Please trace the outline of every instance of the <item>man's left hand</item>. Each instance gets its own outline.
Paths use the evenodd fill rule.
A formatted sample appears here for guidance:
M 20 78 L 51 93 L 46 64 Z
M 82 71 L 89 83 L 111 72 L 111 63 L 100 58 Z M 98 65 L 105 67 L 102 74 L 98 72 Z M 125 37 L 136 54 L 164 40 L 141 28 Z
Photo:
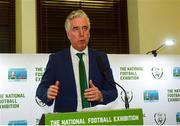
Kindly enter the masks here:
M 100 90 L 93 84 L 92 80 L 89 81 L 89 85 L 90 87 L 89 88 L 85 90 L 84 95 L 84 96 L 87 100 L 93 102 L 91 101 L 96 101 L 101 102 L 103 100 L 103 96 Z

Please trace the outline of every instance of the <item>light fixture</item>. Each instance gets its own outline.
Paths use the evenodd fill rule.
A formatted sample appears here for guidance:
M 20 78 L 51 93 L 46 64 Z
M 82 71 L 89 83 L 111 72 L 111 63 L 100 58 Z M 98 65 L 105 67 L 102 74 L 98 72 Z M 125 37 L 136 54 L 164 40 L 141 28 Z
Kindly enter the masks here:
M 158 53 L 157 52 L 163 47 L 167 46 L 171 46 L 175 44 L 175 40 L 171 39 L 166 39 L 168 40 L 165 40 L 163 44 L 158 47 L 157 49 L 153 50 L 147 52 L 146 54 L 153 54 L 154 57 L 156 57 Z

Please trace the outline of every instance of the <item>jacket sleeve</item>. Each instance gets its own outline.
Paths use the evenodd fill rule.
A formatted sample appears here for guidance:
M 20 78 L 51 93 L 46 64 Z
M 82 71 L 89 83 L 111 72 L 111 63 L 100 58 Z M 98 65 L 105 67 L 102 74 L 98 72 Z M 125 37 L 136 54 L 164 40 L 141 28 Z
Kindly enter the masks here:
M 54 55 L 52 53 L 49 57 L 49 60 L 46 67 L 45 73 L 44 73 L 40 83 L 36 91 L 36 97 L 37 97 L 44 103 L 49 106 L 53 104 L 53 100 L 48 100 L 47 95 L 47 93 L 49 86 L 55 83 L 55 79 L 54 68 L 54 63 L 55 63 L 54 59 Z
M 118 95 L 115 83 L 113 76 L 112 71 L 110 67 L 109 61 L 107 55 L 104 53 L 102 53 L 100 54 L 101 62 L 103 62 L 98 64 L 97 62 L 97 65 L 101 74 L 102 79 L 101 83 L 102 83 L 101 89 L 100 89 L 103 96 L 103 101 L 99 104 L 107 104 L 113 101 L 117 98 Z
M 118 95 L 114 79 L 113 75 L 109 62 L 107 55 L 105 54 L 102 59 L 104 60 L 104 66 L 106 71 L 105 72 L 107 73 L 103 73 L 107 75 L 104 75 L 104 85 L 102 91 L 103 97 L 103 101 L 105 104 L 109 103 L 113 101 L 117 98 Z

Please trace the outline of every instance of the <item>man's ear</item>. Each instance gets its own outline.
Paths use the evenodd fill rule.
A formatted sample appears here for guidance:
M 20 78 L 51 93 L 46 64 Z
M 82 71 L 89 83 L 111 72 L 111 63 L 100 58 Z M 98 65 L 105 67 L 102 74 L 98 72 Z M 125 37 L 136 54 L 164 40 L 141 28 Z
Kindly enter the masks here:
M 70 39 L 70 33 L 68 32 L 66 32 L 68 39 Z

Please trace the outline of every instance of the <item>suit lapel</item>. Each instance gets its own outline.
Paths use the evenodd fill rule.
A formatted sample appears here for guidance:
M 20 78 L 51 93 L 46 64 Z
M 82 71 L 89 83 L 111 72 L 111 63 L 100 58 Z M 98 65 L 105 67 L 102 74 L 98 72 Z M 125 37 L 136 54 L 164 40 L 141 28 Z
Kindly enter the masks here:
M 93 67 L 93 61 L 92 63 L 93 59 L 93 54 L 92 50 L 89 49 L 88 51 L 89 53 L 89 80 L 92 79 L 92 74 L 93 72 L 92 73 Z
M 69 73 L 70 73 L 68 78 L 71 80 L 72 80 L 72 81 L 75 86 L 75 80 L 73 68 L 71 56 L 70 51 L 70 49 L 68 48 L 65 54 L 65 62 L 66 60 L 65 65 L 67 65 L 67 67 L 65 68 L 67 68 L 66 72 Z

